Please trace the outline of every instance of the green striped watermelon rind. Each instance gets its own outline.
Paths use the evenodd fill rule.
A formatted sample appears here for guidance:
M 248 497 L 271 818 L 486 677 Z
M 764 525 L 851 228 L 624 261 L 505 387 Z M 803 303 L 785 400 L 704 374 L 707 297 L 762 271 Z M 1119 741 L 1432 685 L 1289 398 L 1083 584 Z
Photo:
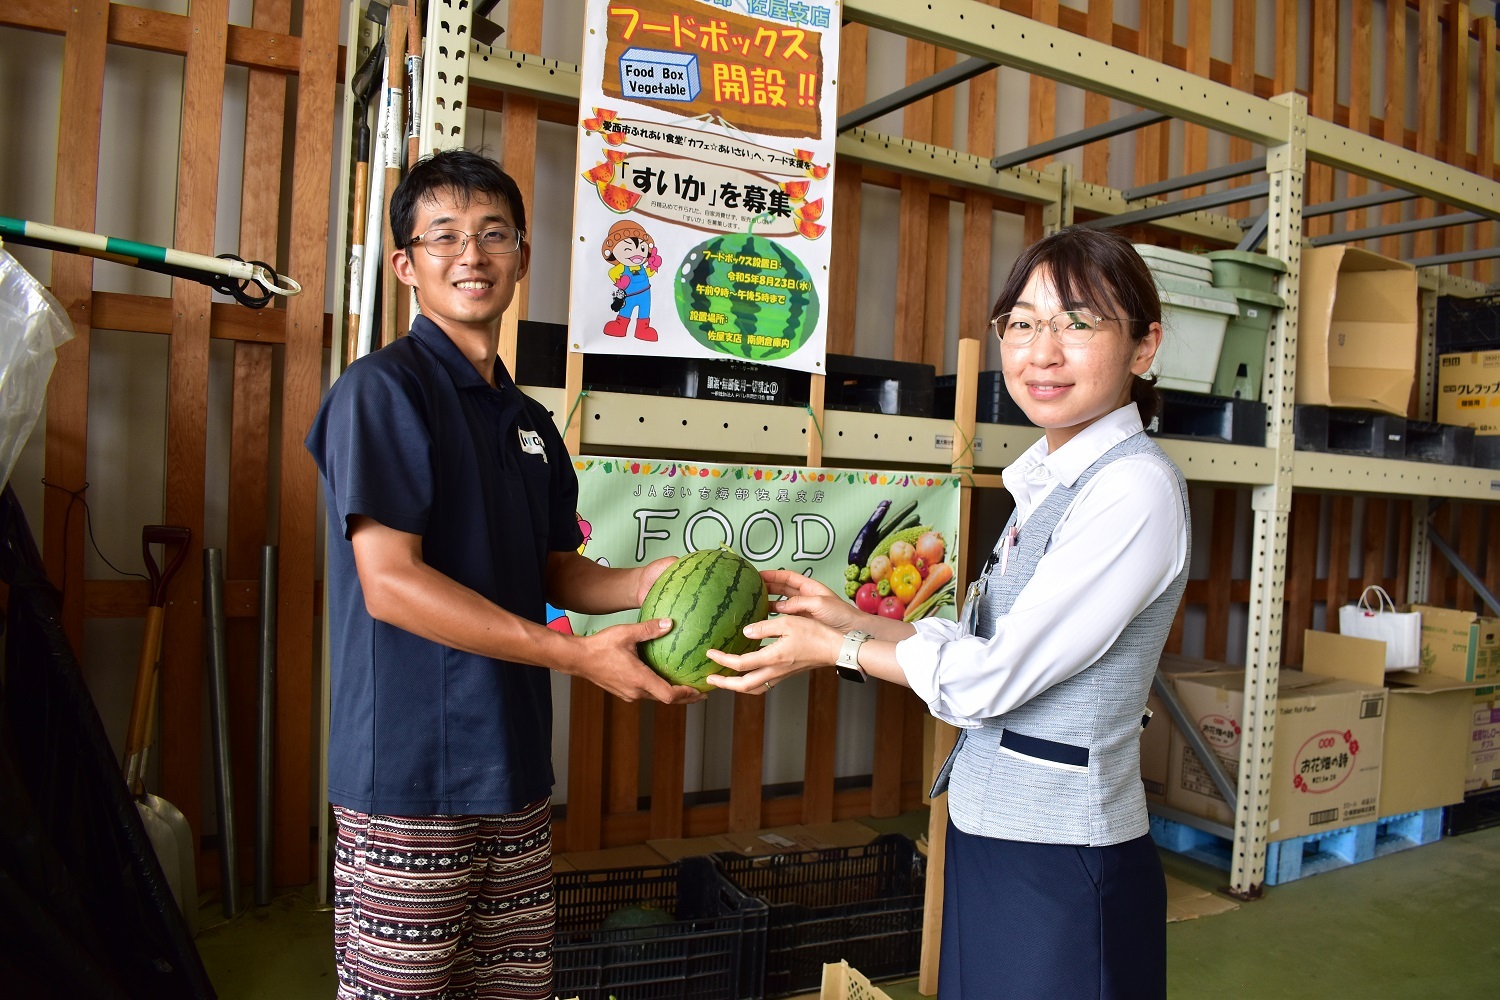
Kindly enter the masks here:
M 817 327 L 820 301 L 811 275 L 802 261 L 781 243 L 749 233 L 713 237 L 691 250 L 678 268 L 674 284 L 674 298 L 680 320 L 695 340 L 710 350 L 744 360 L 763 362 L 787 358 L 803 346 Z M 757 294 L 785 299 L 777 303 L 740 296 Z M 760 260 L 773 263 L 771 269 L 746 262 Z M 738 264 L 721 259 L 725 256 L 739 258 Z M 731 280 L 731 272 L 741 276 Z
M 742 635 L 744 626 L 769 616 L 767 591 L 756 568 L 729 548 L 702 549 L 680 559 L 667 568 L 653 584 L 641 606 L 640 620 L 668 617 L 675 623 L 666 635 L 640 644 L 641 659 L 669 683 L 683 684 L 705 692 L 714 690 L 705 678 L 726 671 L 707 657 L 706 650 L 713 649 L 740 655 L 757 647 L 759 643 Z M 713 578 L 722 577 L 721 586 L 713 587 Z

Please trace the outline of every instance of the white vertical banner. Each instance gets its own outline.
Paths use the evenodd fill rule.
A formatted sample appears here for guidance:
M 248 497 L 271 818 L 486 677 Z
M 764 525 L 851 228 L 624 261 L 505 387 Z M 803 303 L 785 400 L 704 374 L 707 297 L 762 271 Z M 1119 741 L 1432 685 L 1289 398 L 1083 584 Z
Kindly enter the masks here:
M 839 0 L 588 0 L 585 19 L 570 297 L 570 344 L 580 352 L 751 361 L 818 373 L 824 372 L 833 162 L 837 114 L 835 89 L 841 4 Z

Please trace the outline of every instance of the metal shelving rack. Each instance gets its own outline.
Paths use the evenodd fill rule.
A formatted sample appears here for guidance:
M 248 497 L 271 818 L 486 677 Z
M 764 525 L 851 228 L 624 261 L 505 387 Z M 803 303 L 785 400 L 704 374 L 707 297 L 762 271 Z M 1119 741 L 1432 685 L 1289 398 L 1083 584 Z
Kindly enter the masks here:
M 1412 587 L 1425 586 L 1426 544 L 1423 498 L 1500 499 L 1500 475 L 1489 471 L 1295 452 L 1292 434 L 1304 175 L 1308 159 L 1499 219 L 1500 183 L 1308 115 L 1304 98 L 1292 94 L 1265 100 L 1140 56 L 971 0 L 844 0 L 844 18 L 1108 96 L 1263 145 L 1269 182 L 1267 252 L 1289 265 L 1276 290 L 1287 303 L 1277 320 L 1263 394 L 1268 404 L 1267 448 L 1165 441 L 1163 445 L 1192 481 L 1246 486 L 1252 490 L 1253 546 L 1246 667 L 1247 718 L 1239 771 L 1230 889 L 1243 896 L 1257 895 L 1264 877 L 1271 764 L 1290 504 L 1294 489 L 1325 489 L 1418 497 L 1413 520 Z M 757 455 L 806 457 L 810 453 L 806 415 L 795 409 L 592 392 L 564 420 L 580 424 L 582 442 L 595 450 L 744 453 L 749 442 Z M 1065 224 L 1075 209 L 1113 215 L 1141 207 L 1114 190 L 1074 181 L 1064 168 L 994 170 L 984 158 L 856 128 L 838 138 L 837 155 L 848 160 L 961 185 L 1052 208 L 1051 219 Z M 822 428 L 821 459 L 832 464 L 949 466 L 951 422 L 829 412 Z M 578 100 L 578 67 L 528 54 L 470 47 L 467 79 L 550 101 Z M 975 429 L 975 465 L 997 470 L 1036 438 L 1028 429 L 979 424 Z M 1233 244 L 1241 235 L 1236 220 L 1199 211 L 1153 222 L 1158 228 Z M 425 43 L 428 54 L 446 45 L 454 67 L 455 40 L 467 37 L 471 7 L 451 0 L 429 0 L 443 12 Z M 1483 290 L 1432 269 L 1423 273 L 1425 342 L 1430 353 L 1433 304 L 1439 291 L 1475 294 Z M 450 114 L 467 93 L 454 68 L 445 88 L 429 79 L 423 93 L 423 123 L 443 114 L 435 102 L 441 95 Z M 568 414 L 565 389 L 536 393 L 558 415 Z M 960 381 L 977 375 L 976 352 L 960 352 Z M 462 141 L 457 135 L 439 139 L 425 126 L 423 149 Z M 976 485 L 998 485 L 998 475 L 976 475 Z

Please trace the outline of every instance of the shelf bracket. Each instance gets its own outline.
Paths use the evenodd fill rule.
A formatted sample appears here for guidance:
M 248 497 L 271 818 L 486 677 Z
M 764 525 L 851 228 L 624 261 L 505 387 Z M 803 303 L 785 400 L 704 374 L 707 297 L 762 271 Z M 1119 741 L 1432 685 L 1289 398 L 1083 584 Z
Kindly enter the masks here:
M 1500 602 L 1477 575 L 1428 520 L 1426 528 L 1427 537 L 1433 548 L 1437 551 L 1452 565 L 1455 570 L 1476 593 L 1493 615 L 1500 616 Z
M 1159 671 L 1153 676 L 1152 687 L 1153 693 L 1165 704 L 1171 719 L 1210 775 L 1215 787 L 1228 805 L 1231 812 L 1235 811 L 1237 792 L 1235 781 L 1230 777 L 1218 755 L 1208 745 L 1199 728 L 1188 715 L 1173 687 Z

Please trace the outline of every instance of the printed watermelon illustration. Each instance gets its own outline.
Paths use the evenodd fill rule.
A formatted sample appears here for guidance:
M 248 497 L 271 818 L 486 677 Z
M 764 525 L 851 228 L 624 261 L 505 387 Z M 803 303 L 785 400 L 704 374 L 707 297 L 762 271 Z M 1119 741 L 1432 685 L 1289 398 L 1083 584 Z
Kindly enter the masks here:
M 785 358 L 801 347 L 816 328 L 820 305 L 810 274 L 804 264 L 782 244 L 750 233 L 719 236 L 698 245 L 684 259 L 675 277 L 675 301 L 680 319 L 695 340 L 714 351 L 740 359 L 762 362 Z

